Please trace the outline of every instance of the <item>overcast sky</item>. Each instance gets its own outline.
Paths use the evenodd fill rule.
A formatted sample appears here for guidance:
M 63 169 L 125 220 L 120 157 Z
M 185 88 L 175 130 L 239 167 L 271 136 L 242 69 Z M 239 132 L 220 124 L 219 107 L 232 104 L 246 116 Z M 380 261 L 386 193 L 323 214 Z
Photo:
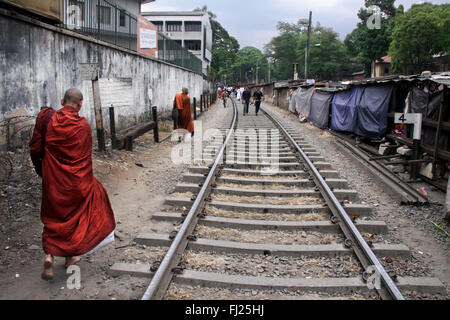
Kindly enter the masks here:
M 253 46 L 262 49 L 273 37 L 278 35 L 276 28 L 278 21 L 295 23 L 301 18 L 308 18 L 309 11 L 313 11 L 313 26 L 318 22 L 323 26 L 333 28 L 340 36 L 342 40 L 355 28 L 358 21 L 357 13 L 364 4 L 364 0 L 227 0 L 223 1 L 211 0 L 156 0 L 156 2 L 148 4 L 142 6 L 142 11 L 191 11 L 196 8 L 206 5 L 209 9 L 217 15 L 217 19 L 227 30 L 230 34 L 238 40 L 242 48 L 246 46 Z M 414 3 L 421 3 L 425 1 L 413 0 L 396 0 L 395 5 L 403 4 L 407 10 Z M 449 2 L 448 0 L 428 0 L 427 2 L 438 4 Z

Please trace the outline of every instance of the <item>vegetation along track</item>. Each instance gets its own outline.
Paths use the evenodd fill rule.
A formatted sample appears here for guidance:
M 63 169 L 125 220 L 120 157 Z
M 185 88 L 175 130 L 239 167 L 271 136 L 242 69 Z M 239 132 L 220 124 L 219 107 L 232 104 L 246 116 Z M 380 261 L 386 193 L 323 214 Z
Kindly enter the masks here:
M 152 218 L 158 226 L 156 232 L 139 234 L 134 241 L 146 248 L 159 248 L 147 264 L 117 263 L 109 270 L 112 275 L 130 275 L 152 279 L 142 299 L 240 299 L 250 292 L 252 298 L 277 298 L 281 297 L 359 299 L 405 299 L 401 291 L 415 291 L 439 294 L 446 289 L 438 279 L 428 277 L 398 276 L 385 270 L 385 259 L 407 259 L 411 256 L 408 247 L 376 240 L 388 231 L 385 222 L 369 220 L 372 208 L 358 200 L 358 196 L 320 154 L 290 127 L 284 125 L 266 110 L 258 116 L 243 116 L 235 101 L 219 132 L 205 143 L 202 162 L 194 164 L 166 203 L 168 207 L 166 211 L 154 214 Z

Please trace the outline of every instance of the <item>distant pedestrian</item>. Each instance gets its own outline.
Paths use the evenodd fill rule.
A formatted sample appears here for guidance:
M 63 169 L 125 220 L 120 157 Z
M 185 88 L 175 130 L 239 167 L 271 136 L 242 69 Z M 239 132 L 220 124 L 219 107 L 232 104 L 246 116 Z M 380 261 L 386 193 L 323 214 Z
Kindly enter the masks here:
M 260 87 L 258 87 L 255 92 L 253 96 L 254 101 L 256 110 L 256 115 L 257 117 L 260 109 L 261 103 L 264 97 L 263 93 L 262 92 Z
M 248 87 L 249 86 L 246 86 L 242 94 L 242 98 L 244 106 L 244 111 L 243 115 L 245 116 L 248 115 L 249 111 L 249 107 L 251 96 L 251 92 Z
M 228 91 L 226 90 L 225 89 L 222 95 L 223 103 L 225 109 L 227 106 L 227 102 L 229 95 Z
M 178 129 L 183 129 L 189 132 L 194 137 L 194 123 L 192 119 L 191 104 L 191 100 L 188 94 L 189 92 L 188 88 L 183 88 L 181 93 L 177 94 L 174 100 L 174 107 L 178 108 L 179 115 L 178 122 Z M 180 142 L 184 138 L 180 136 L 179 138 Z

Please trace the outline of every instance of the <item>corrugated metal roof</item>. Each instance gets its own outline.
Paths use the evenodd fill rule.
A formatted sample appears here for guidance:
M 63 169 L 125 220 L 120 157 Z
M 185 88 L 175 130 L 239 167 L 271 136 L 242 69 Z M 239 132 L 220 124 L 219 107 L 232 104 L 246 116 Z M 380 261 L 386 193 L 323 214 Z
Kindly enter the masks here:
M 401 75 L 394 75 L 383 77 L 355 80 L 340 82 L 344 85 L 365 85 L 387 83 L 393 82 L 408 81 L 431 81 L 445 86 L 450 87 L 450 73 L 443 73 L 441 74 L 436 74 L 429 77 L 423 77 L 420 75 L 403 76 Z

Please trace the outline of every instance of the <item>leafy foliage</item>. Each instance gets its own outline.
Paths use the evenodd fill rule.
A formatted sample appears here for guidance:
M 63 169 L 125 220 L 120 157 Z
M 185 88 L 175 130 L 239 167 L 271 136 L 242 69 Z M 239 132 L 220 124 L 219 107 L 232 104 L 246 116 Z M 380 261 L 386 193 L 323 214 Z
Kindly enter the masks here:
M 393 25 L 393 18 L 396 13 L 396 9 L 394 5 L 395 0 L 365 0 L 365 7 L 360 9 L 358 16 L 361 20 L 358 24 L 356 29 L 346 37 L 345 43 L 349 53 L 356 58 L 358 62 L 364 64 L 367 72 L 370 70 L 372 61 L 379 60 L 388 53 L 389 46 L 391 42 L 391 37 Z M 380 24 L 381 29 L 371 29 L 366 25 L 373 13 L 368 9 L 374 5 L 379 7 L 381 11 L 381 26 Z
M 258 80 L 265 79 L 267 82 L 268 68 L 268 62 L 266 58 L 262 52 L 258 49 L 254 47 L 245 47 L 237 53 L 235 62 L 232 67 L 232 78 L 233 82 L 242 82 L 249 83 L 253 82 L 257 78 Z
M 234 37 L 230 36 L 228 32 L 216 19 L 216 15 L 212 12 L 208 10 L 207 6 L 203 6 L 202 8 L 198 8 L 193 11 L 207 12 L 209 16 L 213 34 L 213 38 L 212 59 L 211 66 L 208 71 L 208 80 L 215 82 L 222 79 L 228 79 L 232 78 L 232 67 L 240 47 L 239 42 Z
M 293 63 L 299 63 L 299 75 L 304 74 L 305 68 L 305 57 L 307 38 L 307 29 L 300 21 L 296 24 L 290 24 L 282 22 L 278 23 L 278 30 L 281 34 L 274 38 L 265 48 L 265 54 L 274 61 L 274 77 L 277 79 L 291 79 L 293 75 Z M 324 80 L 338 79 L 341 76 L 345 65 L 348 61 L 348 54 L 343 42 L 339 40 L 338 34 L 331 29 L 323 27 L 319 25 L 311 29 L 311 37 L 309 73 L 313 77 Z
M 395 72 L 400 72 L 403 66 L 409 65 L 414 67 L 414 72 L 421 72 L 432 60 L 434 55 L 449 53 L 450 49 L 450 4 L 434 5 L 425 2 L 425 4 L 415 5 L 405 13 L 399 13 L 395 19 L 395 25 L 393 29 L 392 42 L 389 49 L 389 53 L 392 58 L 392 67 Z

